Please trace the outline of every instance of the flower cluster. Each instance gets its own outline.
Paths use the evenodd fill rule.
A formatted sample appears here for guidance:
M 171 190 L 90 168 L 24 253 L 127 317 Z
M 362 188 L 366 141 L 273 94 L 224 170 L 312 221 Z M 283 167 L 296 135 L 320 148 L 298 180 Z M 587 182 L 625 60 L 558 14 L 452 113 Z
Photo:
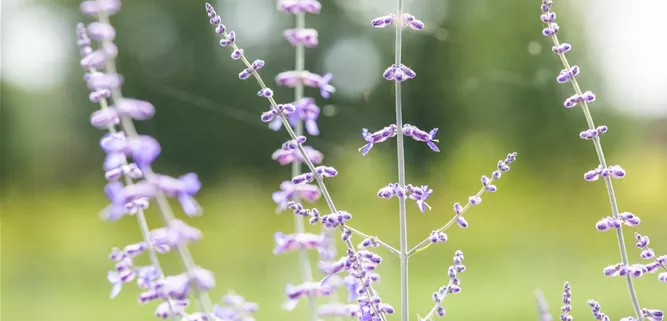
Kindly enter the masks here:
M 393 197 L 403 198 L 407 197 L 415 201 L 418 207 L 423 214 L 425 212 L 426 208 L 431 209 L 431 208 L 425 201 L 429 198 L 433 191 L 426 185 L 418 187 L 409 184 L 404 187 L 401 186 L 397 183 L 391 183 L 386 186 L 381 188 L 378 192 L 378 197 L 385 199 L 390 199 Z
M 119 12 L 121 4 L 119 0 L 91 0 L 81 3 L 81 12 L 98 20 L 85 26 L 82 22 L 76 27 L 77 43 L 82 55 L 81 65 L 86 71 L 84 79 L 91 92 L 89 96 L 90 101 L 99 105 L 100 109 L 91 114 L 90 122 L 94 127 L 108 131 L 100 140 L 100 147 L 106 154 L 103 167 L 108 182 L 104 190 L 111 203 L 101 213 L 104 219 L 117 220 L 126 215 L 135 215 L 144 238 L 140 243 L 127 245 L 122 250 L 115 247 L 109 257 L 114 263 L 114 269 L 108 272 L 107 279 L 112 284 L 111 297 L 119 295 L 123 285 L 135 281 L 142 291 L 138 300 L 142 303 L 158 300 L 162 301 L 154 311 L 158 318 L 168 318 L 188 320 L 239 320 L 234 318 L 217 316 L 210 306 L 207 292 L 215 286 L 215 279 L 212 272 L 195 265 L 187 248 L 188 244 L 201 239 L 201 231 L 175 218 L 166 197 L 178 199 L 185 214 L 193 216 L 201 213 L 201 208 L 193 197 L 202 187 L 196 174 L 190 173 L 177 178 L 154 173 L 151 166 L 161 152 L 161 147 L 155 138 L 137 133 L 133 122 L 151 119 L 155 113 L 155 108 L 151 103 L 137 99 L 122 97 L 121 88 L 123 77 L 116 73 L 115 61 L 118 51 L 113 41 L 117 32 L 109 22 L 109 16 Z M 164 276 L 157 254 L 169 252 L 176 249 L 187 271 L 173 276 Z M 152 200 L 156 201 L 165 226 L 149 231 L 144 212 Z M 194 292 L 200 302 L 201 312 L 186 313 L 185 309 L 189 306 L 189 295 Z M 150 264 L 143 266 L 134 265 L 135 258 L 145 252 L 149 252 Z M 100 43 L 98 50 L 93 49 L 92 39 Z
M 635 232 L 636 246 L 642 250 L 640 257 L 654 261 L 648 264 L 629 264 L 622 231 L 622 225 L 633 227 L 640 224 L 640 218 L 633 214 L 628 212 L 619 213 L 611 178 L 618 179 L 626 177 L 626 171 L 618 165 L 608 166 L 603 151 L 600 136 L 608 131 L 608 126 L 595 126 L 588 105 L 596 100 L 596 96 L 590 91 L 583 92 L 577 80 L 580 70 L 578 66 L 570 64 L 565 54 L 573 48 L 569 43 L 560 43 L 557 34 L 560 29 L 556 22 L 556 14 L 550 10 L 553 4 L 552 0 L 541 0 L 541 20 L 545 25 L 542 31 L 543 35 L 550 38 L 553 43 L 552 50 L 563 64 L 563 68 L 555 79 L 560 83 L 571 83 L 575 93 L 564 101 L 564 107 L 569 108 L 577 106 L 581 107 L 589 128 L 579 133 L 579 137 L 593 142 L 599 163 L 596 168 L 585 173 L 583 178 L 587 181 L 596 181 L 603 177 L 607 189 L 612 209 L 612 216 L 607 216 L 596 223 L 596 230 L 601 231 L 607 231 L 613 228 L 616 232 L 618 247 L 621 253 L 622 262 L 604 268 L 604 274 L 608 276 L 621 276 L 625 277 L 635 316 L 628 317 L 621 319 L 626 321 L 647 319 L 652 320 L 663 320 L 663 311 L 642 309 L 634 289 L 633 278 L 639 277 L 646 273 L 654 273 L 661 267 L 667 271 L 665 267 L 667 256 L 656 258 L 654 252 L 648 248 L 648 238 Z M 588 303 L 592 310 L 594 317 L 599 320 L 610 320 L 601 310 L 600 305 L 592 299 Z M 663 276 L 667 280 L 667 273 Z M 569 287 L 565 287 L 568 294 Z M 571 316 L 565 316 L 569 320 Z
M 367 143 L 367 144 L 358 149 L 364 157 L 375 144 L 386 141 L 390 138 L 395 137 L 398 131 L 398 125 L 392 124 L 375 132 L 371 133 L 365 128 L 362 129 L 362 136 Z M 430 149 L 436 152 L 440 151 L 435 144 L 438 140 L 434 138 L 439 128 L 434 128 L 429 133 L 409 124 L 405 124 L 402 128 L 402 134 L 409 137 L 413 138 L 413 140 L 420 142 L 426 142 Z
M 560 319 L 562 321 L 572 321 L 573 317 L 568 313 L 570 313 L 572 309 L 571 304 L 571 300 L 572 292 L 570 284 L 566 281 L 564 284 L 564 291 L 562 297 L 563 306 L 561 308 L 562 314 L 561 312 Z
M 455 294 L 461 292 L 460 279 L 458 278 L 458 274 L 466 270 L 466 266 L 462 264 L 464 257 L 462 251 L 459 250 L 454 253 L 454 264 L 448 268 L 448 274 L 449 280 L 447 285 L 440 287 L 437 291 L 432 294 L 432 298 L 435 304 L 431 311 L 423 318 L 418 316 L 418 320 L 421 321 L 432 320 L 433 315 L 436 314 L 441 317 L 445 316 L 446 311 L 443 306 L 443 302 L 449 294 Z

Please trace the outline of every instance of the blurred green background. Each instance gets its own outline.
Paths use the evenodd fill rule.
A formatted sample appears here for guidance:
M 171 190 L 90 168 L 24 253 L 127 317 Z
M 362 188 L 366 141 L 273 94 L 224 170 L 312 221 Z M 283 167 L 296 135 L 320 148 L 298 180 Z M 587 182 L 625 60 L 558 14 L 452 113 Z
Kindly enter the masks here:
M 426 23 L 427 31 L 405 33 L 404 62 L 419 74 L 404 86 L 404 121 L 427 130 L 438 126 L 441 154 L 430 152 L 424 144 L 407 140 L 408 183 L 430 185 L 435 191 L 429 201 L 434 210 L 422 214 L 409 202 L 409 244 L 414 245 L 451 217 L 453 202 L 463 202 L 479 189 L 479 175 L 491 173 L 497 160 L 516 150 L 519 159 L 498 184 L 499 190 L 467 215 L 470 228 L 449 230 L 450 241 L 413 257 L 410 262 L 410 301 L 412 315 L 428 313 L 431 293 L 446 282 L 446 270 L 456 249 L 464 250 L 468 270 L 461 276 L 463 292 L 445 300 L 449 320 L 537 319 L 534 291 L 542 288 L 554 313 L 558 314 L 563 281 L 572 282 L 575 317 L 590 317 L 585 301 L 595 297 L 613 319 L 632 314 L 623 279 L 603 277 L 601 268 L 620 261 L 614 233 L 595 233 L 594 222 L 610 213 L 603 182 L 585 183 L 581 175 L 598 164 L 591 144 L 576 137 L 585 124 L 580 110 L 561 108 L 572 88 L 556 85 L 555 78 L 561 67 L 540 32 L 538 0 L 477 1 L 407 0 L 407 10 Z M 113 264 L 106 258 L 111 247 L 137 242 L 141 237 L 132 217 L 113 223 L 100 221 L 96 213 L 106 205 L 101 165 L 104 156 L 96 144 L 102 133 L 88 126 L 88 116 L 97 107 L 88 102 L 74 37 L 74 23 L 84 19 L 75 1 L 2 1 L 2 103 L 0 160 L 1 178 L 1 320 L 59 320 L 78 321 L 153 320 L 154 303 L 143 307 L 136 303 L 137 288 L 128 285 L 115 300 L 110 300 L 106 274 Z M 273 233 L 292 231 L 292 214 L 276 215 L 270 196 L 291 171 L 271 161 L 270 154 L 287 138 L 284 132 L 274 133 L 259 122 L 258 114 L 268 108 L 256 95 L 256 82 L 236 79 L 242 65 L 228 58 L 229 51 L 219 48 L 200 1 L 126 0 L 120 14 L 113 17 L 120 54 L 118 62 L 127 96 L 153 101 L 158 112 L 154 120 L 137 124 L 140 132 L 157 136 L 164 149 L 154 169 L 173 175 L 196 171 L 205 184 L 198 198 L 206 215 L 187 221 L 205 232 L 203 241 L 191 247 L 197 263 L 216 272 L 217 287 L 211 294 L 216 300 L 231 289 L 260 304 L 259 320 L 306 320 L 306 304 L 300 304 L 294 313 L 281 310 L 286 284 L 300 282 L 297 254 L 272 256 Z M 327 181 L 337 206 L 354 214 L 353 226 L 398 247 L 397 202 L 377 199 L 377 189 L 396 180 L 395 146 L 392 141 L 377 146 L 364 158 L 356 150 L 364 144 L 359 131 L 365 126 L 373 131 L 394 121 L 392 83 L 381 80 L 381 73 L 393 60 L 393 31 L 369 28 L 368 20 L 393 11 L 393 0 L 343 0 L 323 2 L 323 14 L 307 17 L 307 25 L 319 30 L 320 46 L 307 52 L 307 68 L 316 73 L 333 72 L 337 94 L 327 102 L 319 98 L 321 135 L 308 141 L 325 154 L 325 164 L 339 169 L 339 177 Z M 603 137 L 609 164 L 621 164 L 630 175 L 615 184 L 621 210 L 637 213 L 644 223 L 636 229 L 624 229 L 631 261 L 640 262 L 631 234 L 635 230 L 651 236 L 656 252 L 667 255 L 667 166 L 665 100 L 637 100 L 628 113 L 613 95 L 620 95 L 604 76 L 608 66 L 596 59 L 597 43 L 615 35 L 594 35 L 583 19 L 587 8 L 557 1 L 562 38 L 575 46 L 570 57 L 582 67 L 581 81 L 600 98 L 592 107 L 596 121 L 612 129 Z M 272 85 L 272 76 L 293 67 L 294 51 L 281 37 L 281 30 L 293 25 L 293 16 L 275 12 L 274 0 L 246 0 L 214 2 L 227 25 L 235 30 L 249 57 L 266 59 L 263 74 Z M 384 260 L 377 289 L 386 302 L 399 306 L 398 260 L 378 249 Z M 643 307 L 667 309 L 667 287 L 651 274 L 635 281 Z M 165 254 L 164 261 L 168 273 L 180 273 L 177 259 Z M 278 101 L 291 101 L 292 90 L 275 88 Z M 161 224 L 153 207 L 147 213 L 152 227 Z M 633 79 L 633 84 L 650 86 L 656 78 Z M 646 59 L 625 55 L 628 60 Z

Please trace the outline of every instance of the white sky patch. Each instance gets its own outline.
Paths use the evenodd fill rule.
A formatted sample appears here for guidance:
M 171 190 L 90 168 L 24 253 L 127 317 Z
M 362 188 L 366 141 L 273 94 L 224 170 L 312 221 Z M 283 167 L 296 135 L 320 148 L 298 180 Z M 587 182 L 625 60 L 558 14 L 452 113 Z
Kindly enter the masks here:
M 588 48 L 599 65 L 603 83 L 607 87 L 604 94 L 610 96 L 606 99 L 620 109 L 641 116 L 667 116 L 667 44 L 664 40 L 667 29 L 664 22 L 664 17 L 667 10 L 667 0 L 644 0 L 637 2 L 621 0 L 590 0 L 578 7 L 584 11 L 579 15 L 585 19 L 587 34 L 590 42 Z
M 42 91 L 58 87 L 66 77 L 77 49 L 75 41 L 75 25 L 68 20 L 65 11 L 54 5 L 39 5 L 17 2 L 13 3 L 3 3 L 3 16 L 2 49 L 2 80 L 28 91 Z

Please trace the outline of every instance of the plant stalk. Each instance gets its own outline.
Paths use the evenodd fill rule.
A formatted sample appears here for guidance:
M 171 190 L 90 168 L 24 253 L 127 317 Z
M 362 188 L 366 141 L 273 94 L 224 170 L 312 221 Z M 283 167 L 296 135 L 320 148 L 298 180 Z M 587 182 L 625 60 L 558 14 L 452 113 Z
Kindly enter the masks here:
M 311 266 L 306 248 L 299 251 L 299 264 L 301 268 L 302 279 L 306 282 L 312 282 L 313 278 Z M 303 72 L 305 68 L 305 49 L 303 43 L 296 46 L 295 69 L 298 72 Z M 318 321 L 317 308 L 317 303 L 314 296 L 308 294 L 308 305 L 310 321 Z M 295 233 L 305 233 L 305 228 L 304 217 L 293 214 Z M 302 83 L 298 83 L 294 88 L 294 97 L 296 103 L 304 97 L 304 87 Z M 296 18 L 296 28 L 301 29 L 305 28 L 305 13 L 301 12 L 295 14 Z M 301 163 L 295 159 L 292 163 L 292 177 L 299 176 L 302 172 Z M 303 135 L 303 122 L 299 117 L 295 127 L 295 134 L 299 136 Z M 294 201 L 300 202 L 299 194 L 295 192 Z
M 409 321 L 408 261 L 407 226 L 406 197 L 399 197 L 399 222 L 400 244 L 400 275 L 401 309 L 401 321 Z M 402 114 L 402 102 L 401 81 L 395 80 L 395 106 L 397 133 L 397 153 L 398 183 L 400 187 L 406 187 L 405 168 L 404 137 L 402 130 L 403 125 Z M 402 39 L 402 31 L 403 27 L 401 18 L 403 13 L 404 0 L 397 0 L 395 39 L 395 62 L 396 68 L 399 68 L 401 61 Z
M 633 282 L 632 278 L 629 274 L 625 276 L 627 287 L 632 305 L 637 318 L 640 320 L 645 320 L 642 315 L 640 306 Z M 608 194 L 612 214 L 614 218 L 619 219 L 619 212 L 616 198 L 611 179 L 611 177 L 603 177 Z M 621 226 L 616 230 L 617 242 L 620 254 L 624 266 L 629 266 L 628 257 L 623 234 Z M 607 168 L 607 164 L 599 136 L 595 136 L 593 140 L 596 153 L 601 166 Z M 596 128 L 589 108 L 587 102 L 581 102 L 582 109 L 589 129 L 594 129 Z M 575 76 L 571 77 L 570 81 L 576 94 L 582 95 L 582 91 Z M 565 69 L 569 70 L 571 67 L 564 53 L 557 53 Z M 559 38 L 554 34 L 551 38 L 555 46 L 560 46 Z M 548 27 L 553 27 L 550 22 Z

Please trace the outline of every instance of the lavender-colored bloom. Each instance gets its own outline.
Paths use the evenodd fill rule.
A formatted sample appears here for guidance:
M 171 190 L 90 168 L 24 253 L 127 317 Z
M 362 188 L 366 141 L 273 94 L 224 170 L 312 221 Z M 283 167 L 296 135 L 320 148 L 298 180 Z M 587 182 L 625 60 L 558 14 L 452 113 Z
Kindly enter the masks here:
M 278 0 L 277 4 L 278 10 L 283 12 L 295 14 L 298 13 L 304 13 L 319 14 L 321 9 L 321 5 L 318 1 L 314 0 Z
M 559 318 L 563 321 L 572 321 L 572 316 L 568 314 L 571 312 L 571 297 L 572 293 L 571 288 L 568 282 L 564 282 L 564 292 L 562 297 L 562 301 L 564 305 L 561 308 L 562 313 Z
M 135 99 L 127 98 L 123 98 L 121 101 L 117 102 L 116 107 L 119 116 L 124 117 L 130 117 L 136 120 L 147 120 L 152 118 L 155 114 L 155 107 L 150 103 L 146 101 Z
M 321 196 L 320 190 L 316 185 L 306 184 L 295 185 L 290 181 L 283 181 L 280 186 L 281 190 L 272 194 L 273 201 L 278 204 L 277 213 L 287 209 L 288 202 L 295 200 L 297 195 L 302 199 L 311 202 L 318 200 Z
M 610 318 L 605 314 L 601 312 L 601 307 L 599 303 L 597 301 L 593 300 L 589 300 L 587 303 L 591 309 L 591 311 L 593 315 L 596 320 L 610 321 Z
M 83 13 L 94 17 L 102 14 L 105 15 L 112 15 L 118 12 L 121 5 L 119 0 L 93 0 L 89 1 L 83 1 L 80 6 L 80 8 Z
M 318 307 L 318 315 L 321 317 L 328 317 L 332 316 L 341 317 L 348 317 L 353 318 L 357 316 L 360 308 L 358 304 L 323 304 Z
M 176 219 L 171 221 L 168 227 L 164 227 L 155 229 L 150 232 L 150 238 L 155 247 L 170 248 L 176 248 L 199 240 L 203 237 L 201 231 L 188 225 L 184 222 Z
M 185 308 L 187 308 L 189 304 L 189 300 L 185 299 L 181 300 L 171 300 L 171 307 L 169 302 L 165 302 L 161 303 L 156 307 L 155 314 L 158 318 L 165 319 L 171 318 L 173 315 L 180 316 L 184 315 Z
M 90 119 L 90 124 L 99 129 L 105 129 L 110 126 L 114 126 L 120 123 L 120 119 L 118 116 L 118 111 L 114 108 L 106 108 L 97 110 L 91 114 Z
M 250 315 L 258 311 L 258 305 L 252 302 L 248 302 L 241 296 L 234 293 L 230 293 L 221 299 L 223 303 L 222 305 L 215 304 L 213 308 L 213 314 L 222 320 L 239 321 L 255 321 Z
M 388 15 L 382 16 L 375 18 L 371 21 L 371 26 L 378 28 L 383 28 L 391 24 L 392 24 L 395 19 L 395 15 L 394 14 L 390 14 Z
M 351 214 L 345 211 L 338 211 L 337 213 L 333 213 L 321 216 L 321 221 L 324 226 L 328 228 L 336 228 L 341 225 L 344 225 L 346 221 L 350 220 L 353 216 Z
M 387 80 L 393 80 L 401 82 L 406 80 L 411 79 L 416 77 L 416 73 L 411 69 L 405 65 L 401 64 L 397 67 L 394 63 L 391 66 L 387 68 L 383 74 L 383 77 Z
M 283 32 L 283 36 L 294 46 L 303 45 L 309 48 L 315 48 L 318 44 L 318 34 L 317 30 L 308 28 L 302 29 L 288 29 Z
M 271 158 L 279 162 L 283 166 L 291 163 L 296 160 L 297 161 L 303 163 L 306 161 L 300 151 L 296 149 L 290 150 L 286 150 L 283 148 L 277 150 L 272 154 Z M 303 146 L 309 160 L 314 164 L 321 164 L 324 157 L 322 153 L 309 146 Z
M 277 75 L 275 79 L 276 83 L 281 86 L 294 87 L 300 83 L 309 87 L 319 88 L 322 97 L 326 99 L 330 98 L 331 93 L 335 92 L 335 88 L 329 84 L 332 78 L 332 74 L 329 73 L 322 76 L 306 71 L 296 72 L 298 71 L 286 71 L 288 72 L 283 72 Z
M 274 238 L 276 245 L 273 251 L 274 255 L 298 250 L 317 249 L 322 245 L 324 240 L 322 235 L 318 235 L 309 233 L 298 233 L 287 235 L 280 232 L 275 232 Z
M 313 98 L 305 97 L 293 103 L 296 108 L 296 112 L 287 116 L 288 121 L 292 127 L 295 127 L 299 120 L 303 121 L 307 132 L 314 136 L 319 135 L 319 129 L 316 121 L 320 113 L 320 108 L 315 104 L 315 100 Z M 275 118 L 270 122 L 269 127 L 275 131 L 279 130 L 283 124 L 281 119 Z
M 392 125 L 387 126 L 382 129 L 372 133 L 369 133 L 368 129 L 364 128 L 362 130 L 362 136 L 368 143 L 359 149 L 363 157 L 367 154 L 374 145 L 374 144 L 386 141 L 391 138 L 396 136 L 398 128 L 395 124 L 390 124 Z
M 664 312 L 660 310 L 647 309 L 645 308 L 641 310 L 641 312 L 643 317 L 648 318 L 649 321 L 662 321 L 664 317 Z
M 156 175 L 153 179 L 152 183 L 163 192 L 166 196 L 177 198 L 186 214 L 190 216 L 201 215 L 202 209 L 198 202 L 192 197 L 201 189 L 201 184 L 196 173 L 190 173 L 181 176 L 178 178 L 174 178 L 164 175 Z
M 381 188 L 378 192 L 377 196 L 381 198 L 388 199 L 390 199 L 395 196 L 399 198 L 404 198 L 406 193 L 406 189 L 398 184 L 399 183 L 391 183 L 386 186 Z
M 415 141 L 426 142 L 427 144 L 433 151 L 438 152 L 440 151 L 438 147 L 433 143 L 439 141 L 434 138 L 439 128 L 434 128 L 428 133 L 420 129 L 415 126 L 408 124 L 403 125 L 403 133 L 407 136 L 412 137 Z
M 128 140 L 128 145 L 130 153 L 134 161 L 140 168 L 144 168 L 150 166 L 154 160 L 158 157 L 161 152 L 161 148 L 158 142 L 152 137 L 145 135 L 139 135 Z
M 410 184 L 408 184 L 405 189 L 407 194 L 409 198 L 416 201 L 418 207 L 423 214 L 425 212 L 426 208 L 431 209 L 431 208 L 425 201 L 429 198 L 433 191 L 433 190 L 428 188 L 428 186 L 424 185 L 420 187 L 415 187 Z
M 414 16 L 407 13 L 402 14 L 402 25 L 405 27 L 409 27 L 414 30 L 420 30 L 424 29 L 425 26 L 423 22 L 419 20 L 417 20 Z
M 323 285 L 319 282 L 306 282 L 301 284 L 295 286 L 295 285 L 288 284 L 286 288 L 286 292 L 288 300 L 282 305 L 283 309 L 290 311 L 294 309 L 298 303 L 298 299 L 305 296 L 311 296 L 315 297 L 328 296 L 333 292 L 331 288 Z

